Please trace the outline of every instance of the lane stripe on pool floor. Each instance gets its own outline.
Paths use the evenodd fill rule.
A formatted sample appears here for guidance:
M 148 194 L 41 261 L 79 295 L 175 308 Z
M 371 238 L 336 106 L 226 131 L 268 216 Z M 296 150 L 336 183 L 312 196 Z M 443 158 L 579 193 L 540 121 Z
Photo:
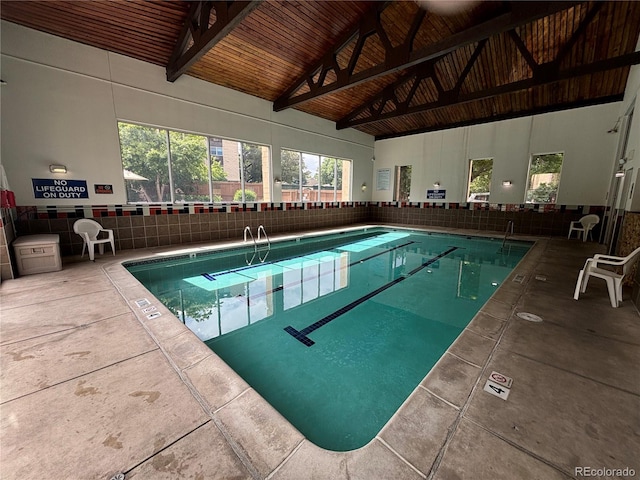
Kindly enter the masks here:
M 316 343 L 308 337 L 309 334 L 366 301 L 378 294 L 397 284 L 422 270 L 441 258 L 458 249 L 460 247 L 452 247 L 444 252 L 428 260 L 424 263 L 414 269 L 406 275 L 395 279 L 394 280 L 359 298 L 330 314 L 299 331 L 291 326 L 284 327 L 284 330 L 303 344 L 309 347 Z

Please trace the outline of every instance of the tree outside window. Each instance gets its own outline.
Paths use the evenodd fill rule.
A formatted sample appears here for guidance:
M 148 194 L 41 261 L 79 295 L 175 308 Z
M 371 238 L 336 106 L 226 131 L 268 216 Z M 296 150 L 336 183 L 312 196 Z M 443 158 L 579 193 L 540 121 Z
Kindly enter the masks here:
M 344 201 L 350 199 L 350 181 L 351 161 L 283 149 L 281 156 L 282 201 Z
M 493 163 L 493 159 L 485 158 L 487 159 L 474 159 L 470 161 L 469 178 L 469 184 L 467 198 L 467 202 L 486 202 L 489 200 Z
M 169 183 L 168 152 L 168 140 L 166 130 L 129 124 L 118 123 L 125 182 L 127 189 L 127 201 L 135 203 L 140 202 L 171 202 L 171 194 Z
M 171 159 L 171 167 L 174 196 L 173 201 L 178 203 L 191 202 L 209 202 L 209 192 L 207 154 L 207 138 L 203 136 L 170 131 L 169 136 Z
M 269 178 L 270 158 L 268 147 L 205 136 L 119 122 L 118 124 L 125 183 L 127 191 L 127 201 L 131 203 L 253 201 L 269 201 L 271 188 L 262 181 Z
M 395 166 L 395 173 L 396 177 L 395 180 L 394 193 L 393 200 L 402 202 L 410 201 L 411 180 L 412 170 L 412 165 L 405 165 L 403 166 Z
M 525 200 L 526 203 L 556 203 L 564 153 L 552 153 L 550 154 L 537 154 L 532 156 L 530 163 L 527 188 Z

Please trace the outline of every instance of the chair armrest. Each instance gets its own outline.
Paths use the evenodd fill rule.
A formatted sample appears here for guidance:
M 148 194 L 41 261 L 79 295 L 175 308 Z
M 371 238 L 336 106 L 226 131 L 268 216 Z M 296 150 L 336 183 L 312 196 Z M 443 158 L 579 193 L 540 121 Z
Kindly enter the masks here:
M 611 265 L 623 265 L 627 259 L 624 257 L 620 257 L 601 254 L 597 254 L 593 257 L 594 263 L 599 263 Z

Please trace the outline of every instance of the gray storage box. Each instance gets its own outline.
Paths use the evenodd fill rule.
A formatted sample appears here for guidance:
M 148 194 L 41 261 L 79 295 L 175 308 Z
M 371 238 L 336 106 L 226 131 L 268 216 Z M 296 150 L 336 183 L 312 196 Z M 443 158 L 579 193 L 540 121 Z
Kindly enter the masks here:
M 41 234 L 39 235 L 30 235 L 18 237 L 13 243 L 13 246 L 16 259 L 17 268 L 20 275 L 25 275 L 56 271 L 60 271 L 62 267 L 59 244 L 59 235 L 55 234 Z

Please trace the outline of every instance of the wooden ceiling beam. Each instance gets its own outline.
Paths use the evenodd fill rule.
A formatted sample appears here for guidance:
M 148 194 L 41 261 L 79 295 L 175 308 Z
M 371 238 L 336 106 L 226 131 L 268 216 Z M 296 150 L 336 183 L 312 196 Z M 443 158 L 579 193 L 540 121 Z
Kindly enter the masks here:
M 319 95 L 312 96 L 305 100 L 292 100 L 293 98 L 298 99 L 305 95 L 294 95 L 300 88 L 307 85 L 311 92 L 317 92 L 324 84 L 325 76 L 322 76 L 323 83 L 313 78 L 320 72 L 325 72 L 333 69 L 337 77 L 341 77 L 340 84 L 348 80 L 349 74 L 357 63 L 364 42 L 368 36 L 374 34 L 377 26 L 382 30 L 379 20 L 381 14 L 391 2 L 376 2 L 360 19 L 357 25 L 340 37 L 331 49 L 325 53 L 321 60 L 312 66 L 289 87 L 274 103 L 273 111 L 281 111 L 303 101 L 309 100 Z M 349 45 L 356 38 L 356 43 L 346 68 L 341 69 L 336 60 L 339 52 Z M 412 41 L 417 31 L 417 27 L 409 32 Z
M 392 133 L 374 136 L 376 141 L 389 139 L 443 130 L 489 123 L 523 117 L 559 111 L 598 105 L 622 101 L 625 94 L 615 94 L 601 97 L 586 99 L 563 103 L 557 103 L 531 109 L 524 111 L 518 111 L 491 115 L 452 123 L 442 124 L 437 124 L 422 128 L 408 130 L 398 133 Z
M 535 69 L 531 78 L 517 81 L 461 95 L 457 95 L 449 91 L 443 92 L 436 101 L 417 105 L 409 106 L 412 97 L 407 98 L 404 103 L 394 103 L 392 109 L 382 113 L 385 103 L 393 96 L 388 92 L 393 92 L 398 85 L 407 81 L 405 76 L 387 87 L 377 96 L 365 105 L 360 107 L 336 123 L 336 128 L 341 129 L 359 126 L 379 121 L 452 106 L 495 97 L 506 94 L 537 87 L 556 82 L 602 72 L 628 66 L 640 64 L 640 51 L 598 61 L 592 63 L 559 70 L 558 65 L 555 61 L 540 65 Z M 414 82 L 419 82 L 425 77 L 413 71 Z M 370 105 L 377 105 L 376 113 L 371 110 Z
M 253 1 L 203 1 L 193 2 L 166 68 L 166 74 L 168 82 L 174 82 L 247 16 L 260 2 L 259 0 Z M 211 10 L 215 10 L 216 18 L 213 24 L 209 25 Z M 192 45 L 188 47 L 192 40 Z
M 585 16 L 578 27 L 569 39 L 563 46 L 558 53 L 555 60 L 559 65 L 562 61 L 575 45 L 577 41 L 585 32 L 587 28 L 601 9 L 603 6 L 604 2 L 600 1 L 594 3 L 594 4 Z
M 467 45 L 476 43 L 486 39 L 495 34 L 505 32 L 538 19 L 569 8 L 580 2 L 574 1 L 548 1 L 544 2 L 510 2 L 509 10 L 498 15 L 491 19 L 471 27 L 418 50 L 413 51 L 413 40 L 425 15 L 424 9 L 419 9 L 412 20 L 412 27 L 401 45 L 390 49 L 384 39 L 386 34 L 379 21 L 380 15 L 387 4 L 377 4 L 362 17 L 360 23 L 344 36 L 332 49 L 325 53 L 322 59 L 311 67 L 288 88 L 274 103 L 273 111 L 279 111 L 359 84 L 442 56 Z M 359 49 L 354 49 L 348 68 L 337 69 L 335 59 L 339 52 L 355 37 L 360 45 L 369 35 L 378 35 L 385 48 L 385 58 L 381 63 L 358 73 L 353 73 L 353 66 L 357 64 L 358 57 L 361 53 Z M 328 84 L 314 79 L 318 72 L 335 69 L 335 80 Z M 309 85 L 309 90 L 304 93 L 296 94 L 305 85 Z

